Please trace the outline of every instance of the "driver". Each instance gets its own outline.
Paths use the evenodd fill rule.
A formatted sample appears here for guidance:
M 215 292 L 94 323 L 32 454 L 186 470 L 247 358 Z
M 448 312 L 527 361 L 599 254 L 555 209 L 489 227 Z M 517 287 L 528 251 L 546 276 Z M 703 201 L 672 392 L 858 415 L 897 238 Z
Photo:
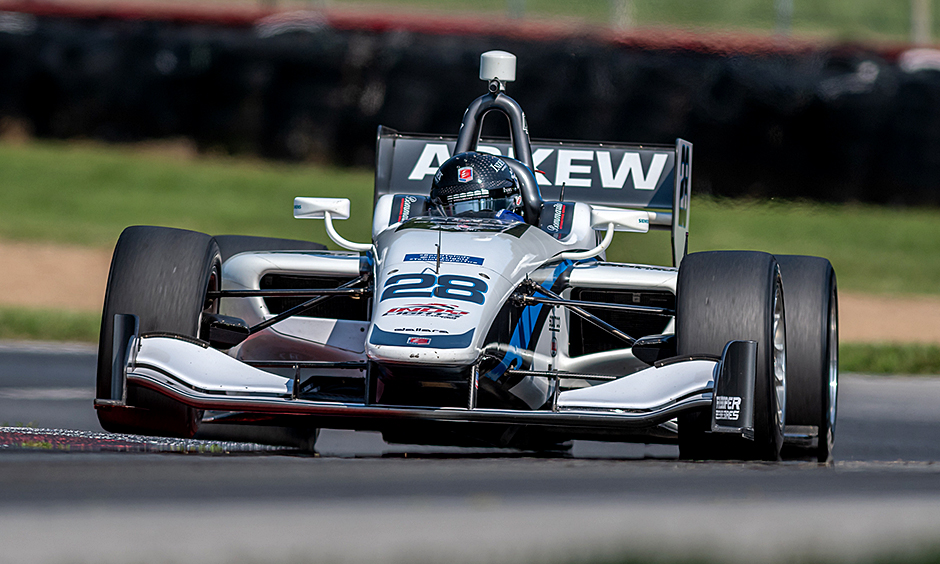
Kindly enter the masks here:
M 525 221 L 521 215 L 522 199 L 519 183 L 516 176 L 504 160 L 491 154 L 471 151 L 455 155 L 442 164 L 435 175 L 430 194 L 430 201 L 442 215 L 463 217 L 494 218 L 506 221 Z

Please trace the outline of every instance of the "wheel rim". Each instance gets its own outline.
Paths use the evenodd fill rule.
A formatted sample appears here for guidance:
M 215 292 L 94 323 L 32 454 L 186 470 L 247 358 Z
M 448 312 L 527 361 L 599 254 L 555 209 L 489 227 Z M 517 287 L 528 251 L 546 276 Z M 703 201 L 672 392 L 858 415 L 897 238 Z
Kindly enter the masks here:
M 830 298 L 829 306 L 828 341 L 828 401 L 826 417 L 827 421 L 827 441 L 830 446 L 833 441 L 837 410 L 838 380 L 838 322 L 837 297 L 833 288 Z
M 219 312 L 219 298 L 212 299 L 208 298 L 208 292 L 215 292 L 221 290 L 221 269 L 218 262 L 214 262 L 212 266 L 206 288 L 207 296 L 204 301 L 202 310 L 199 315 L 199 319 L 197 327 L 197 338 L 204 338 L 202 324 L 203 314 L 211 314 Z
M 782 433 L 785 424 L 786 402 L 786 334 L 783 297 L 780 283 L 775 286 L 773 313 L 773 368 L 774 386 L 776 397 L 776 424 Z

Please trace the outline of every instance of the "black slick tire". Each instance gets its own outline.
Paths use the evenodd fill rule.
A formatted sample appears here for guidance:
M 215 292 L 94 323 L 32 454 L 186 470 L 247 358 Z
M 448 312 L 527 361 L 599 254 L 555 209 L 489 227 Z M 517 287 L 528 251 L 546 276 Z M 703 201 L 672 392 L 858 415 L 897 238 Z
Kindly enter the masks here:
M 734 459 L 779 461 L 783 438 L 783 411 L 777 407 L 785 401 L 785 317 L 783 313 L 783 292 L 779 268 L 773 256 L 765 253 L 744 251 L 718 251 L 689 254 L 680 265 L 677 287 L 676 335 L 678 355 L 701 354 L 721 355 L 728 340 L 753 340 L 758 342 L 758 353 L 754 402 L 754 439 L 709 433 L 711 418 L 710 409 L 683 414 L 678 418 L 680 458 L 688 460 Z
M 836 275 L 829 261 L 818 257 L 785 255 L 775 257 L 780 266 L 787 298 L 787 344 L 788 356 L 787 409 L 786 420 L 788 427 L 809 426 L 818 428 L 816 446 L 785 446 L 785 457 L 803 458 L 814 457 L 820 462 L 828 462 L 831 458 L 835 435 L 838 383 L 838 304 Z
M 117 243 L 113 254 L 104 304 L 98 354 L 97 383 L 97 398 L 108 397 L 111 379 L 111 361 L 114 315 L 120 313 L 138 315 L 140 333 L 167 332 L 198 338 L 202 312 L 217 309 L 217 304 L 206 300 L 208 290 L 221 288 L 221 256 L 217 243 L 208 235 L 186 230 L 145 226 L 133 226 L 124 230 Z M 128 384 L 127 403 L 131 408 L 98 408 L 98 416 L 102 427 L 107 431 L 175 437 L 191 437 L 198 428 L 199 412 L 150 389 Z

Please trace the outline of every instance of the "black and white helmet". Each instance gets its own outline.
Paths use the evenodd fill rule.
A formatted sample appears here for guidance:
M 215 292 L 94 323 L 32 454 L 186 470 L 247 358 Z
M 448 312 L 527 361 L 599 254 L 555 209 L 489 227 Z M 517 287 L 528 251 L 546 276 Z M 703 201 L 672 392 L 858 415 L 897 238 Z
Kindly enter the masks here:
M 491 154 L 476 152 L 464 152 L 456 155 L 444 162 L 439 168 L 433 180 L 430 195 L 432 204 L 437 205 L 445 215 L 452 216 L 473 212 L 506 210 L 515 213 L 522 209 L 522 201 L 519 183 L 516 176 L 504 160 Z

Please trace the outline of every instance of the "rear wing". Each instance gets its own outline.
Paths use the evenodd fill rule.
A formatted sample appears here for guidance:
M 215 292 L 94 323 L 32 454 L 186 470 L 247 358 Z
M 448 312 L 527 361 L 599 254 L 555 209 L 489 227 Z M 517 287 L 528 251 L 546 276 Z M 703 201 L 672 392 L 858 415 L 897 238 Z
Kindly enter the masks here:
M 546 200 L 560 200 L 564 185 L 564 199 L 593 205 L 639 209 L 651 211 L 651 228 L 670 229 L 672 236 L 673 264 L 677 267 L 687 253 L 691 179 L 692 144 L 679 138 L 674 145 L 638 145 L 632 144 L 576 142 L 552 140 L 531 140 L 531 146 L 534 171 L 542 197 Z M 430 192 L 431 181 L 439 166 L 453 154 L 457 137 L 405 134 L 380 125 L 378 132 L 376 157 L 375 200 L 385 194 L 408 194 L 425 195 Z M 510 140 L 480 140 L 476 150 L 513 157 Z

